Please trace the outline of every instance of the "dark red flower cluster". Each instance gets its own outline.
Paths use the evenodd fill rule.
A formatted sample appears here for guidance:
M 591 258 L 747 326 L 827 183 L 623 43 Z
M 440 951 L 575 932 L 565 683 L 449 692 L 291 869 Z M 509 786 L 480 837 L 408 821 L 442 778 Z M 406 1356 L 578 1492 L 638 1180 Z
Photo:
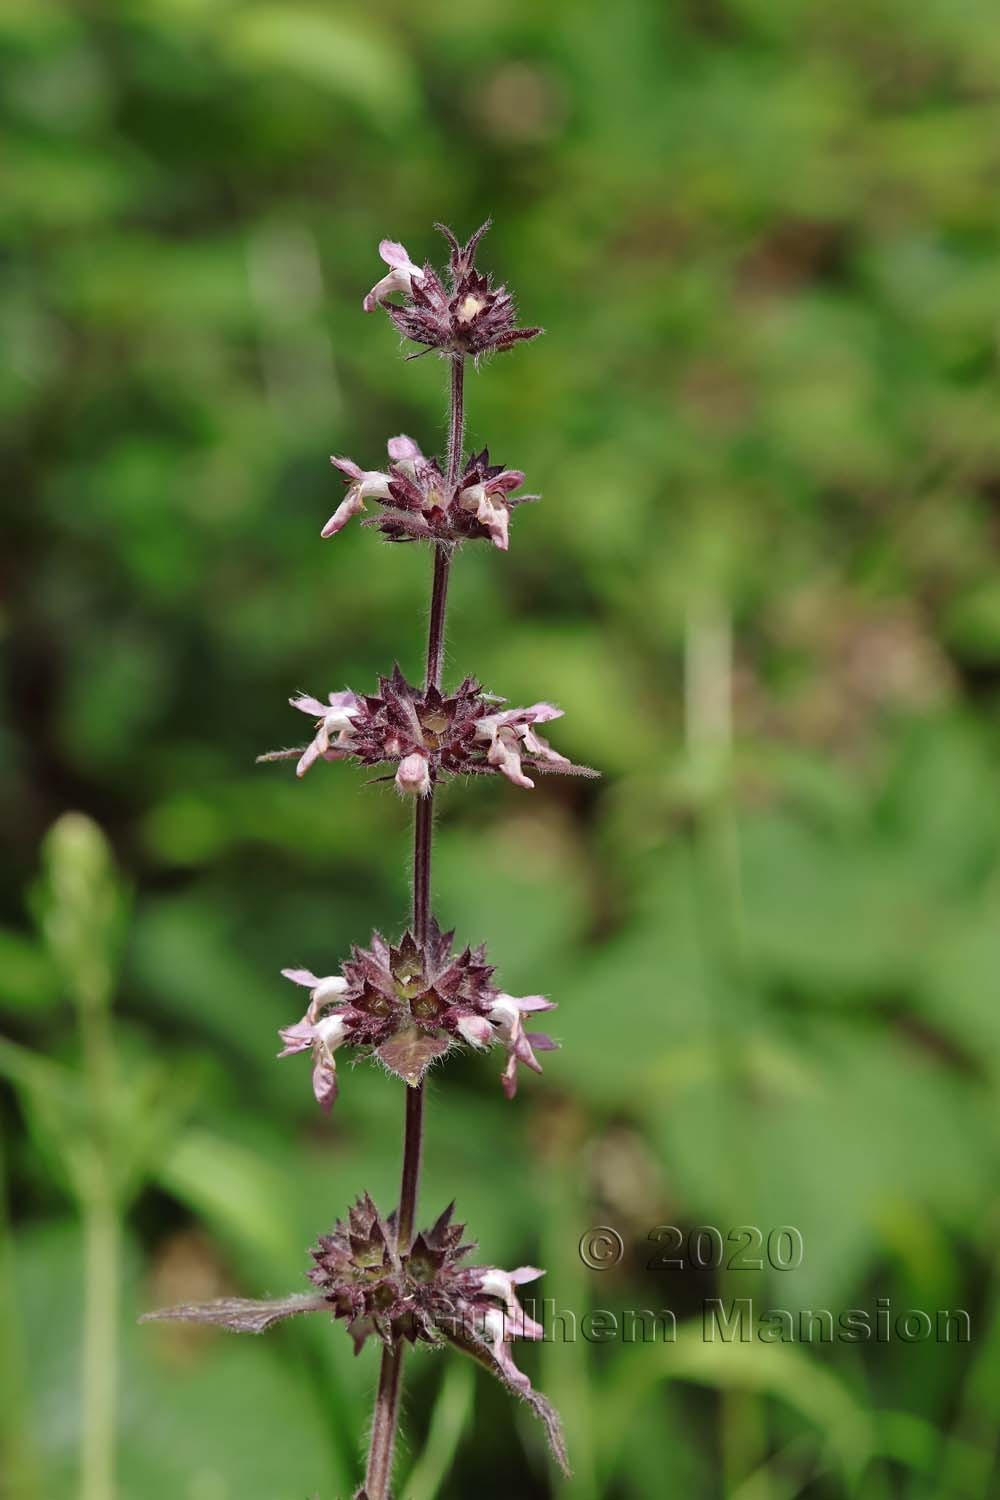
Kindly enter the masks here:
M 260 760 L 298 759 L 297 774 L 302 777 L 318 759 L 337 760 L 352 758 L 364 765 L 396 764 L 395 783 L 400 793 L 424 795 L 440 780 L 458 774 L 503 774 L 516 785 L 530 790 L 534 785 L 523 767 L 539 772 L 592 776 L 590 768 L 577 766 L 554 750 L 538 732 L 536 726 L 562 716 L 562 711 L 547 702 L 504 710 L 504 700 L 486 692 L 474 678 L 466 678 L 452 694 L 432 687 L 424 691 L 408 683 L 397 664 L 390 676 L 379 678 L 377 694 L 362 695 L 347 691 L 331 693 L 327 704 L 304 693 L 291 699 L 292 706 L 316 719 L 316 732 L 309 746 L 265 754 Z
M 317 1293 L 270 1300 L 225 1298 L 205 1303 L 181 1305 L 145 1315 L 143 1321 L 179 1320 L 211 1324 L 237 1332 L 259 1333 L 287 1318 L 305 1313 L 326 1311 L 345 1322 L 357 1354 L 371 1336 L 392 1348 L 403 1342 L 454 1345 L 486 1366 L 511 1391 L 524 1399 L 544 1424 L 556 1460 L 566 1469 L 566 1456 L 558 1414 L 514 1362 L 509 1349 L 514 1339 L 542 1339 L 543 1327 L 523 1310 L 516 1289 L 545 1273 L 527 1265 L 508 1272 L 496 1267 L 463 1265 L 477 1245 L 464 1241 L 465 1225 L 453 1223 L 454 1203 L 447 1208 L 430 1229 L 418 1233 L 408 1250 L 398 1245 L 395 1213 L 384 1219 L 366 1193 L 310 1252 L 314 1263 L 307 1274 Z
M 420 1082 L 427 1068 L 456 1044 L 485 1049 L 500 1041 L 509 1056 L 502 1078 L 507 1097 L 515 1096 L 517 1064 L 542 1071 L 534 1052 L 552 1050 L 556 1045 L 548 1035 L 524 1031 L 524 1014 L 555 1008 L 545 996 L 514 997 L 498 989 L 493 982 L 494 968 L 487 963 L 485 946 L 453 952 L 454 932 L 443 933 L 432 918 L 426 946 L 422 949 L 409 930 L 397 945 L 391 945 L 376 931 L 368 948 L 354 948 L 340 975 L 320 977 L 304 969 L 284 969 L 285 977 L 310 990 L 309 1006 L 301 1020 L 281 1030 L 282 1057 L 309 1051 L 313 1054 L 313 1090 L 319 1104 L 329 1110 L 338 1092 L 335 1051 L 344 1045 L 369 1049 L 392 1072 L 414 1087 Z
M 448 271 L 444 281 L 427 262 L 421 267 L 414 263 L 402 243 L 381 240 L 378 253 L 391 270 L 364 297 L 363 308 L 370 312 L 381 304 L 399 332 L 410 340 L 445 353 L 474 356 L 507 350 L 517 342 L 533 339 L 543 331 L 538 327 L 517 328 L 515 301 L 505 285 L 494 286 L 490 276 L 477 271 L 474 263 L 478 243 L 491 225 L 488 219 L 462 247 L 451 230 L 442 224 L 434 226 L 443 234 L 450 248 Z M 405 300 L 399 306 L 386 299 L 400 292 Z
M 488 539 L 501 550 L 508 550 L 510 512 L 519 505 L 540 498 L 535 495 L 514 496 L 512 492 L 524 484 L 523 472 L 490 463 L 488 448 L 470 456 L 456 484 L 449 486 L 437 461 L 426 457 L 411 437 L 402 434 L 389 440 L 387 447 L 390 462 L 385 471 L 364 471 L 350 458 L 332 456 L 331 463 L 341 472 L 348 488 L 344 499 L 322 529 L 323 538 L 337 534 L 354 515 L 366 509 L 365 500 L 372 500 L 384 508 L 381 514 L 367 517 L 362 524 L 378 528 L 392 542 L 428 540 L 453 544 L 465 540 Z

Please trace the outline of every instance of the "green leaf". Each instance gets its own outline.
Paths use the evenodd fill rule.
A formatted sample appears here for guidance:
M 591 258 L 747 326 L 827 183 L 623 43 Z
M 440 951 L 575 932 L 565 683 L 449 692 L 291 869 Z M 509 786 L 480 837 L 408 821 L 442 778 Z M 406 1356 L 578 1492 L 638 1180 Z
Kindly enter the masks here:
M 643 1387 L 658 1380 L 682 1380 L 721 1389 L 750 1391 L 773 1398 L 794 1409 L 818 1434 L 849 1485 L 856 1482 L 876 1449 L 872 1419 L 839 1378 L 793 1345 L 705 1341 L 700 1323 L 679 1326 L 675 1341 L 652 1345 L 643 1360 L 634 1362 L 627 1372 L 622 1369 L 607 1398 L 606 1431 L 622 1440 L 627 1432 L 627 1413 Z
M 236 1237 L 255 1248 L 273 1264 L 288 1264 L 291 1273 L 301 1262 L 303 1252 L 289 1227 L 296 1217 L 285 1208 L 289 1195 L 283 1179 L 274 1167 L 251 1152 L 208 1131 L 192 1129 L 179 1138 L 161 1164 L 158 1174 L 163 1185 L 207 1219 L 227 1238 Z
M 462 1437 L 473 1411 L 474 1372 L 470 1363 L 460 1359 L 448 1360 L 432 1411 L 426 1439 L 401 1491 L 411 1500 L 435 1500 L 443 1491 Z
M 232 56 L 255 72 L 270 75 L 280 70 L 339 96 L 362 108 L 368 117 L 383 128 L 402 122 L 412 113 L 416 100 L 415 82 L 408 59 L 388 33 L 360 17 L 299 4 L 280 6 L 257 4 L 228 15 L 221 38 Z
M 59 999 L 58 975 L 49 954 L 36 942 L 14 931 L 0 928 L 0 1006 L 14 1010 L 26 1010 L 50 1006 Z

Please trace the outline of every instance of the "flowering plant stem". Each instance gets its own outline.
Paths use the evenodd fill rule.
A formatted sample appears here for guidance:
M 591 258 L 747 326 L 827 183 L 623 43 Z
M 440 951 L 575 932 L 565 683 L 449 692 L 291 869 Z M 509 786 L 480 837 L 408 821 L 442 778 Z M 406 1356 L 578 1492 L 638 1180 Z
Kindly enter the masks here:
M 402 1381 L 403 1343 L 383 1350 L 370 1442 L 364 1493 L 368 1500 L 383 1500 L 388 1495 Z M 408 1251 L 412 1239 L 419 1187 L 423 1139 L 425 1085 L 424 1081 L 406 1089 L 403 1155 L 397 1237 L 398 1251 Z M 431 876 L 435 785 L 417 799 L 414 818 L 413 889 L 413 931 L 419 945 L 425 944 L 431 915 Z M 434 565 L 426 660 L 425 691 L 441 686 L 445 636 L 445 622 L 452 550 L 448 543 L 436 543 L 434 550 Z M 455 486 L 461 462 L 464 431 L 464 354 L 452 354 L 451 359 L 447 476 L 449 487 Z
M 547 995 L 512 996 L 497 986 L 484 943 L 461 945 L 438 925 L 431 898 L 434 801 L 437 784 L 461 774 L 504 776 L 514 785 L 531 791 L 535 774 L 595 775 L 557 752 L 537 730 L 562 714 L 551 702 L 512 708 L 470 676 L 449 694 L 442 690 L 447 593 L 456 546 L 479 539 L 507 551 L 511 511 L 534 496 L 517 496 L 524 474 L 491 462 L 487 447 L 463 461 L 465 361 L 534 338 L 541 329 L 517 329 L 512 295 L 474 267 L 475 250 L 487 223 L 463 247 L 448 228 L 438 225 L 450 248 L 447 288 L 430 265 L 417 266 L 398 242 L 382 240 L 379 251 L 390 270 L 363 301 L 366 312 L 381 305 L 407 338 L 442 352 L 451 370 L 447 454 L 443 463 L 426 457 L 406 433 L 388 439 L 388 471 L 365 470 L 347 456 L 332 459 L 348 488 L 321 535 L 334 536 L 371 501 L 383 511 L 366 519 L 392 542 L 427 540 L 434 558 L 424 682 L 414 687 L 397 666 L 379 678 L 377 694 L 332 691 L 325 702 L 301 692 L 290 705 L 313 718 L 314 734 L 308 746 L 266 754 L 265 761 L 294 759 L 299 777 L 320 760 L 352 759 L 363 765 L 395 765 L 395 787 L 415 802 L 411 925 L 395 945 L 375 931 L 367 947 L 354 946 L 340 973 L 318 976 L 306 968 L 285 968 L 282 975 L 311 993 L 303 1019 L 279 1029 L 283 1057 L 311 1053 L 313 1094 L 326 1111 L 338 1095 L 337 1049 L 362 1047 L 407 1086 L 399 1206 L 385 1218 L 365 1192 L 310 1252 L 313 1294 L 262 1300 L 228 1297 L 151 1312 L 146 1318 L 189 1320 L 255 1334 L 300 1313 L 324 1312 L 345 1320 L 357 1351 L 373 1335 L 384 1343 L 364 1483 L 354 1500 L 388 1500 L 406 1343 L 448 1344 L 481 1364 L 540 1419 L 556 1462 L 569 1473 L 559 1414 L 511 1358 L 514 1339 L 541 1339 L 545 1331 L 518 1301 L 518 1288 L 545 1273 L 532 1265 L 506 1269 L 463 1264 L 476 1245 L 464 1240 L 466 1225 L 453 1221 L 454 1202 L 428 1227 L 415 1234 L 422 1149 L 426 1071 L 453 1048 L 503 1046 L 507 1061 L 500 1078 L 508 1100 L 516 1094 L 520 1066 L 540 1074 L 538 1055 L 558 1046 L 547 1033 L 526 1030 L 533 1014 L 555 1008 Z

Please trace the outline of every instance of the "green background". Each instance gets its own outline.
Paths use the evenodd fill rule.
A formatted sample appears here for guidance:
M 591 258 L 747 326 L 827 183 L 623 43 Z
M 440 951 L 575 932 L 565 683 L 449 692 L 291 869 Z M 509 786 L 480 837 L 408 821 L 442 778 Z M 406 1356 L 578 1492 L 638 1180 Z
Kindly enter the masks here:
M 134 1326 L 142 1309 L 190 1297 L 297 1290 L 312 1242 L 364 1187 L 388 1206 L 397 1190 L 401 1089 L 367 1064 L 348 1071 L 330 1123 L 313 1107 L 304 1059 L 275 1064 L 276 1028 L 299 1014 L 283 964 L 329 972 L 374 925 L 397 934 L 407 912 L 408 807 L 349 767 L 253 766 L 256 753 L 301 740 L 289 693 L 369 686 L 392 661 L 420 670 L 429 556 L 353 528 L 326 544 L 317 535 L 341 493 L 328 453 L 378 467 L 392 433 L 443 443 L 445 370 L 433 356 L 405 364 L 389 320 L 361 314 L 383 235 L 438 258 L 437 219 L 465 234 L 494 215 L 482 255 L 548 332 L 469 379 L 469 440 L 524 471 L 543 503 L 516 512 L 510 554 L 468 546 L 455 567 L 446 679 L 472 672 L 516 703 L 557 700 L 553 744 L 603 773 L 601 782 L 457 783 L 442 796 L 435 906 L 464 940 L 487 939 L 507 990 L 551 993 L 562 1048 L 507 1106 L 496 1057 L 463 1059 L 432 1075 L 423 1205 L 429 1219 L 454 1195 L 489 1264 L 547 1266 L 540 1292 L 565 1309 L 673 1308 L 677 1344 L 552 1343 L 517 1358 L 563 1410 L 576 1479 L 563 1491 L 529 1414 L 457 1358 L 411 1357 L 399 1494 L 809 1500 L 982 1500 L 999 1493 L 1000 813 L 997 776 L 1000 549 L 1000 18 L 987 0 L 849 0 L 834 6 L 779 0 L 316 4 L 231 0 L 5 1 L 0 10 L 3 121 L 0 403 L 5 425 L 3 926 L 0 938 L 5 1203 L 1 1426 L 10 1500 L 112 1500 L 97 1457 L 81 1493 L 81 1360 L 87 1299 L 94 1369 L 110 1370 L 101 1309 L 120 1301 L 118 1460 L 120 1500 L 334 1500 L 355 1484 L 377 1361 L 319 1318 L 257 1340 Z M 697 1319 L 707 1296 L 751 1296 L 760 1307 L 968 1309 L 971 1343 L 707 1344 Z M 805 1251 L 798 1270 L 649 1269 L 656 1225 L 799 1228 Z M 65 809 L 83 810 L 107 833 L 128 898 L 111 895 L 86 824 L 42 840 Z M 616 1269 L 587 1271 L 576 1245 L 590 1225 L 616 1227 L 626 1250 Z

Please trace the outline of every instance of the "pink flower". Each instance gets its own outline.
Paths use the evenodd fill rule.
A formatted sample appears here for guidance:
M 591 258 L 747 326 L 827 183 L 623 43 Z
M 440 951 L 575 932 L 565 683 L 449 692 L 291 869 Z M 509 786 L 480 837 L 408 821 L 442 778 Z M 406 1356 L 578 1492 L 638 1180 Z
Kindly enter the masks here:
M 475 515 L 476 519 L 487 531 L 493 544 L 500 550 L 508 551 L 509 510 L 507 500 L 507 492 L 523 483 L 524 477 L 522 472 L 514 470 L 504 470 L 492 481 L 468 483 L 458 491 L 457 503 L 460 508 Z
M 352 751 L 351 733 L 356 718 L 362 711 L 361 701 L 352 691 L 330 692 L 328 705 L 307 694 L 300 694 L 288 700 L 292 706 L 316 718 L 316 734 L 299 759 L 296 768 L 296 775 L 302 778 L 319 757 L 329 760 L 342 759 Z
M 425 272 L 411 260 L 404 246 L 400 243 L 385 239 L 379 243 L 379 255 L 391 269 L 371 290 L 363 300 L 363 311 L 371 312 L 395 292 L 402 292 L 408 297 L 412 295 L 414 280 L 419 284 L 424 278 Z
M 490 1307 L 482 1315 L 481 1329 L 491 1347 L 494 1358 L 509 1382 L 517 1389 L 526 1392 L 531 1390 L 530 1380 L 514 1363 L 509 1347 L 515 1338 L 542 1339 L 544 1334 L 543 1326 L 525 1313 L 517 1298 L 515 1286 L 538 1279 L 545 1271 L 526 1265 L 508 1273 L 496 1267 L 482 1270 L 480 1277 L 479 1295 L 496 1298 L 504 1304 L 503 1308 Z
M 284 1047 L 277 1055 L 281 1058 L 312 1050 L 314 1061 L 312 1080 L 314 1096 L 323 1109 L 328 1112 L 336 1098 L 338 1089 L 334 1052 L 350 1035 L 349 1023 L 333 1009 L 340 1004 L 349 984 L 341 975 L 319 978 L 307 970 L 285 969 L 281 974 L 293 982 L 311 990 L 310 1003 L 301 1021 L 278 1031 Z
M 364 471 L 351 459 L 332 456 L 330 461 L 345 477 L 348 482 L 348 489 L 344 499 L 321 530 L 321 537 L 328 538 L 338 533 L 352 517 L 365 509 L 365 499 L 388 500 L 390 476 L 380 471 Z
M 535 733 L 534 726 L 562 716 L 563 711 L 548 703 L 538 703 L 526 708 L 517 708 L 484 716 L 476 723 L 476 738 L 490 742 L 486 759 L 514 784 L 525 789 L 533 789 L 535 783 L 522 771 L 522 756 L 527 754 L 537 763 L 562 771 L 570 769 L 572 764 L 555 750 L 540 736 Z
M 533 1049 L 544 1051 L 558 1050 L 558 1045 L 548 1035 L 541 1033 L 527 1033 L 524 1029 L 523 1014 L 553 1009 L 555 1003 L 540 995 L 516 997 L 500 992 L 487 1014 L 508 1051 L 508 1062 L 501 1077 L 505 1094 L 508 1099 L 514 1099 L 517 1087 L 516 1069 L 520 1062 L 537 1073 L 543 1072 Z

